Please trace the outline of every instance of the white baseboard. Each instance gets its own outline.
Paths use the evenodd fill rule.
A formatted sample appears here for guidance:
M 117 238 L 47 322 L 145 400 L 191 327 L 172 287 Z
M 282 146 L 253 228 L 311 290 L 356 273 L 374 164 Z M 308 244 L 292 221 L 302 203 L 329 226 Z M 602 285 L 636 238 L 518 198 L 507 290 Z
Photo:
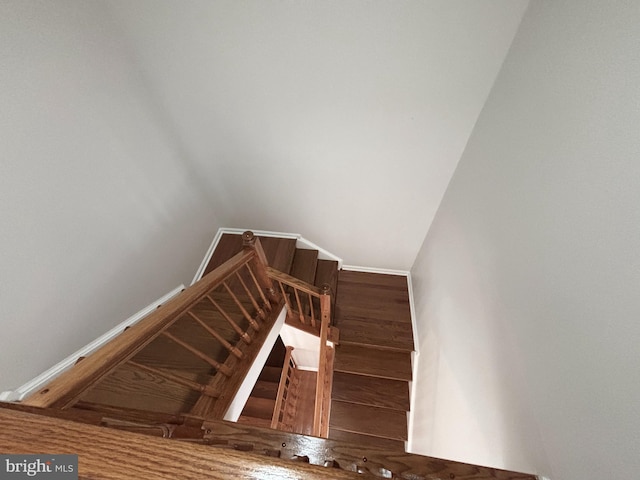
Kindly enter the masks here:
M 185 289 L 184 285 L 180 285 L 168 293 L 113 328 L 101 336 L 94 340 L 44 372 L 16 389 L 0 393 L 0 401 L 8 402 L 21 401 L 33 393 L 39 390 L 52 380 L 73 366 L 80 357 L 86 357 L 104 345 L 124 331 L 125 328 L 135 324 L 152 312 L 158 307 Z
M 411 453 L 413 452 L 413 440 L 414 420 L 414 416 L 416 401 L 416 387 L 417 369 L 419 353 L 415 351 L 411 353 L 412 367 L 412 381 L 409 382 L 410 394 L 410 409 L 407 413 L 408 433 L 408 439 L 405 443 L 405 451 Z

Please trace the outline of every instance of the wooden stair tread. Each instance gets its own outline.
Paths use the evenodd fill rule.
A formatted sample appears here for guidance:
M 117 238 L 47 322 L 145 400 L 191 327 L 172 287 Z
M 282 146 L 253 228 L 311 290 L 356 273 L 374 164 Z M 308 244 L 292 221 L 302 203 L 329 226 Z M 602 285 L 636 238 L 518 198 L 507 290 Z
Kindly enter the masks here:
M 281 375 L 282 369 L 281 367 L 276 367 L 265 365 L 262 370 L 259 376 L 259 380 L 268 382 L 272 382 L 279 383 Z
M 408 411 L 410 407 L 410 401 L 408 383 L 405 381 L 394 380 L 351 374 L 340 372 L 335 372 L 333 377 L 332 400 L 342 401 L 386 408 L 402 411 Z
M 334 371 L 392 379 L 410 381 L 412 376 L 411 367 L 411 356 L 409 352 L 404 352 L 385 350 L 380 350 L 361 346 L 345 344 L 339 344 L 336 349 L 334 365 Z
M 207 274 L 224 263 L 226 261 L 242 250 L 242 240 L 241 235 L 231 234 L 223 234 L 218 242 L 211 258 L 205 269 L 203 276 Z
M 345 270 L 340 270 L 339 279 L 341 283 L 349 284 L 348 283 L 373 287 L 383 288 L 387 290 L 399 290 L 401 291 L 407 288 L 407 278 L 402 275 L 393 275 L 374 273 Z
M 238 418 L 237 423 L 265 428 L 270 428 L 271 424 L 271 419 L 251 417 L 243 414 Z
M 318 262 L 315 279 L 313 283 L 320 288 L 325 282 L 331 286 L 332 292 L 335 296 L 337 290 L 338 276 L 338 261 L 320 259 Z
M 296 239 L 268 237 L 259 237 L 269 265 L 285 273 L 289 273 L 292 265 L 295 249 Z M 220 239 L 206 268 L 204 274 L 206 274 L 213 270 L 242 250 L 242 238 L 240 234 L 223 234 Z
M 343 319 L 336 322 L 336 326 L 340 329 L 340 342 L 344 344 L 353 344 L 373 346 L 381 348 L 391 349 L 411 352 L 414 348 L 411 324 L 398 323 L 383 321 L 378 321 L 346 320 Z
M 271 420 L 275 404 L 275 399 L 262 398 L 250 396 L 247 401 L 242 411 L 242 415 L 257 418 L 262 418 Z
M 318 250 L 296 249 L 291 270 L 290 275 L 310 284 L 313 284 L 316 276 L 316 272 L 318 261 Z
M 296 248 L 296 239 L 268 237 L 259 237 L 269 265 L 278 270 L 285 273 L 290 273 Z
M 261 380 L 258 380 L 255 385 L 250 395 L 252 397 L 271 399 L 276 400 L 279 384 L 275 382 L 269 382 Z
M 187 411 L 199 399 L 200 393 L 183 386 L 171 382 L 160 376 L 142 371 L 124 363 L 90 389 L 80 397 L 81 401 L 110 406 L 175 414 Z M 181 371 L 171 370 L 171 372 L 194 381 L 206 383 L 206 378 Z
M 334 400 L 331 405 L 330 426 L 333 429 L 402 441 L 407 440 L 407 421 L 406 412 L 402 411 L 344 402 Z
M 349 432 L 330 428 L 328 438 L 334 440 L 346 442 L 361 447 L 370 447 L 393 451 L 404 452 L 405 450 L 405 445 L 404 441 L 376 437 L 368 435 Z

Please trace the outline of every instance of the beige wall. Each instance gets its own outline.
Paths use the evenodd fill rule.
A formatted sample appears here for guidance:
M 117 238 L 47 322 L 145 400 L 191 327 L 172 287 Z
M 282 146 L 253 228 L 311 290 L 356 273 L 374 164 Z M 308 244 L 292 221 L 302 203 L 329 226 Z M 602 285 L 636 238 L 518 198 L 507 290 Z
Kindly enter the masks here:
M 421 349 L 414 443 L 416 450 L 429 454 L 536 472 L 557 480 L 637 477 L 640 391 L 638 346 L 640 341 L 640 107 L 640 9 L 637 2 L 532 1 L 412 271 L 417 305 Z

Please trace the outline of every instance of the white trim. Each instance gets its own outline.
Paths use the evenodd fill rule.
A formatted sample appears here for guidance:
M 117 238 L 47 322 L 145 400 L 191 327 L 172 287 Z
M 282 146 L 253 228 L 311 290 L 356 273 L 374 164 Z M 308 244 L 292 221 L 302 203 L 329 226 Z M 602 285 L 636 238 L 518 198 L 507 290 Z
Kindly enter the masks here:
M 168 293 L 152 303 L 99 337 L 67 357 L 63 360 L 31 380 L 16 389 L 12 391 L 5 391 L 0 394 L 0 401 L 10 402 L 17 401 L 21 401 L 73 366 L 77 362 L 78 358 L 87 356 L 94 352 L 124 331 L 125 328 L 135 324 L 154 311 L 161 305 L 169 300 L 184 290 L 184 285 L 180 285 Z
M 204 258 L 195 275 L 193 281 L 192 279 L 191 285 L 195 284 L 202 277 L 207 266 L 222 236 L 221 228 L 219 229 L 214 237 L 210 246 L 206 253 Z
M 210 245 L 200 266 L 197 271 L 191 284 L 192 285 L 202 278 L 205 270 L 223 234 L 233 234 L 240 235 L 246 231 L 251 230 L 256 236 L 295 239 L 297 248 L 317 250 L 319 259 L 338 261 L 338 269 L 342 268 L 343 259 L 309 241 L 300 235 L 295 233 L 277 232 L 272 231 L 221 227 L 219 228 Z
M 296 369 L 298 370 L 305 371 L 318 372 L 318 368 L 316 368 L 308 366 L 300 366 L 296 365 Z
M 371 273 L 391 275 L 404 276 L 409 276 L 411 272 L 404 270 L 398 270 L 381 268 L 371 267 L 367 267 L 351 265 L 343 265 L 341 270 L 352 271 L 367 273 Z
M 410 311 L 413 333 L 414 351 L 419 354 L 418 329 L 417 331 L 417 318 L 415 309 L 414 296 L 412 282 L 412 277 L 410 272 L 408 272 L 407 277 L 407 282 L 409 298 Z
M 413 453 L 413 437 L 414 423 L 415 419 L 414 416 L 416 401 L 416 387 L 417 369 L 419 353 L 415 351 L 411 353 L 412 367 L 412 379 L 409 383 L 410 393 L 410 409 L 407 413 L 408 431 L 408 439 L 405 443 L 405 451 L 409 453 Z
M 296 246 L 297 248 L 304 249 L 314 250 L 318 251 L 318 259 L 336 261 L 338 264 L 338 271 L 343 267 L 343 259 L 331 253 L 314 243 L 308 240 L 303 237 L 299 236 Z

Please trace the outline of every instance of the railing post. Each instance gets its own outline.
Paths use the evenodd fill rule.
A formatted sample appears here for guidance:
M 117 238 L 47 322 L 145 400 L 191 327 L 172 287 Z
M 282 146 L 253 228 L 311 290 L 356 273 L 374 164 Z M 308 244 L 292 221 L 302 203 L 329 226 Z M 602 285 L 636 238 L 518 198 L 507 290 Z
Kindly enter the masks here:
M 331 315 L 331 287 L 327 284 L 323 284 L 320 299 L 321 322 L 320 335 L 319 366 L 316 387 L 313 432 L 313 436 L 321 436 L 323 423 L 328 415 L 324 408 L 324 397 L 329 392 L 324 392 L 326 384 L 325 379 L 327 372 L 327 342 L 329 334 L 329 327 Z
M 255 276 L 260 286 L 266 294 L 271 303 L 276 303 L 278 297 L 274 288 L 271 278 L 268 276 L 266 268 L 268 266 L 268 262 L 266 256 L 259 239 L 252 231 L 246 231 L 242 234 L 243 246 L 244 251 L 251 251 L 254 253 L 254 257 L 251 261 L 251 263 L 254 267 Z M 270 305 L 264 306 L 270 310 Z

